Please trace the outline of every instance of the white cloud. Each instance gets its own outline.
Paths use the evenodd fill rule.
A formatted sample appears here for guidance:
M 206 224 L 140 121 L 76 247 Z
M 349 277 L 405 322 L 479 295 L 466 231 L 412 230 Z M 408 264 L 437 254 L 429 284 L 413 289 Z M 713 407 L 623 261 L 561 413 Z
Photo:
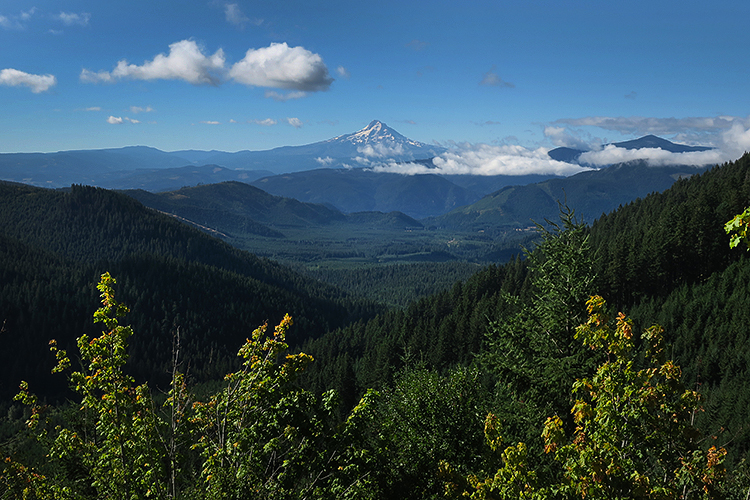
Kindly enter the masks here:
M 219 74 L 223 72 L 225 61 L 223 50 L 219 49 L 212 56 L 205 55 L 196 42 L 191 40 L 183 40 L 169 45 L 170 51 L 168 55 L 159 54 L 151 61 L 146 62 L 141 66 L 130 64 L 125 60 L 119 61 L 115 69 L 111 72 L 101 71 L 96 73 L 86 69 L 82 70 L 80 77 L 81 81 L 92 83 L 110 83 L 123 78 L 146 80 L 162 79 L 183 80 L 196 85 L 201 84 L 220 84 Z
M 674 153 L 657 148 L 626 149 L 609 144 L 601 150 L 583 153 L 577 160 L 581 163 L 597 166 L 603 166 L 637 160 L 646 160 L 651 166 L 680 165 L 701 166 L 725 161 L 725 156 L 723 152 L 717 149 L 697 152 Z
M 134 106 L 130 106 L 130 111 L 135 114 L 147 112 L 152 112 L 154 111 L 152 107 L 150 106 L 145 107 Z
M 594 116 L 572 119 L 558 119 L 555 123 L 581 127 L 590 126 L 618 132 L 624 134 L 645 135 L 649 134 L 660 135 L 672 135 L 688 131 L 703 132 L 719 131 L 729 129 L 737 118 L 729 116 L 707 117 L 664 118 L 644 117 L 600 117 Z
M 357 151 L 368 158 L 385 158 L 403 155 L 405 152 L 402 143 L 397 143 L 379 142 L 381 143 L 369 144 L 358 147 Z
M 79 25 L 84 26 L 88 25 L 91 17 L 91 13 L 71 13 L 61 12 L 54 17 L 68 26 Z
M 585 141 L 569 132 L 565 127 L 546 126 L 544 130 L 544 135 L 552 141 L 554 145 L 561 147 L 565 147 L 577 149 L 587 150 L 591 148 L 590 143 Z
M 347 79 L 349 79 L 351 75 L 349 71 L 345 68 L 343 66 L 339 65 L 336 69 L 336 73 L 341 77 Z
M 81 71 L 80 80 L 87 83 L 113 83 L 121 79 L 153 80 L 158 79 L 183 80 L 193 84 L 220 84 L 225 77 L 246 85 L 289 90 L 286 94 L 268 90 L 265 96 L 280 101 L 302 98 L 308 92 L 328 90 L 333 81 L 321 57 L 301 47 L 290 47 L 285 43 L 275 43 L 265 48 L 248 50 L 244 58 L 235 64 L 227 71 L 225 66 L 226 60 L 222 49 L 217 50 L 213 55 L 207 55 L 194 40 L 183 40 L 169 45 L 169 55 L 160 54 L 141 65 L 130 64 L 125 60 L 120 60 L 112 71 L 93 71 L 85 68 Z
M 303 125 L 303 123 L 299 118 L 293 117 L 286 119 L 289 125 L 290 125 L 296 128 L 301 128 Z
M 25 21 L 26 21 L 30 20 L 32 16 L 33 16 L 37 9 L 36 7 L 33 7 L 27 11 L 22 11 L 20 15 L 20 18 Z
M 324 166 L 329 166 L 334 163 L 335 160 L 329 156 L 328 156 L 324 158 L 319 157 L 315 158 L 315 161 Z
M 513 88 L 516 86 L 509 82 L 504 81 L 499 77 L 495 71 L 497 66 L 493 66 L 489 71 L 484 74 L 483 78 L 479 84 L 485 86 L 492 86 L 508 88 Z
M 721 163 L 735 160 L 750 150 L 750 118 L 746 119 L 730 116 L 711 117 L 663 118 L 633 117 L 589 117 L 574 119 L 557 120 L 556 123 L 564 123 L 582 127 L 591 126 L 633 135 L 655 134 L 661 136 L 676 136 L 669 140 L 680 143 L 694 143 L 714 147 L 712 150 L 695 152 L 673 153 L 658 148 L 626 149 L 608 145 L 604 147 L 591 141 L 587 147 L 584 141 L 575 137 L 562 127 L 545 127 L 545 135 L 553 140 L 555 144 L 584 149 L 594 149 L 581 155 L 578 161 L 589 165 L 602 166 L 636 160 L 645 160 L 650 165 L 684 165 L 701 166 Z
M 280 93 L 272 90 L 265 91 L 265 97 L 270 98 L 276 101 L 281 102 L 305 97 L 307 94 L 307 92 L 301 91 L 296 91 L 284 93 Z
M 433 167 L 415 163 L 401 164 L 389 162 L 372 167 L 375 171 L 400 173 L 410 175 L 431 173 L 435 174 L 482 175 L 515 175 L 546 174 L 568 176 L 591 168 L 574 165 L 550 159 L 545 148 L 530 149 L 519 146 L 499 146 L 484 144 L 472 144 L 465 143 L 456 146 L 444 153 L 433 159 Z
M 247 18 L 236 3 L 226 3 L 224 6 L 226 21 L 237 26 L 241 27 L 250 20 Z
M 103 109 L 99 106 L 91 106 L 93 107 L 89 107 L 85 108 L 85 111 L 94 112 L 102 111 L 100 110 Z
M 113 83 L 117 80 L 113 75 L 106 71 L 93 72 L 93 71 L 83 68 L 80 76 L 80 80 L 85 83 Z
M 328 90 L 333 80 L 330 76 L 327 68 L 320 55 L 312 53 L 300 46 L 296 47 L 290 47 L 285 43 L 272 43 L 269 47 L 258 49 L 249 49 L 242 60 L 233 65 L 229 72 L 229 76 L 236 81 L 243 84 L 254 86 L 293 90 L 307 92 Z
M 44 75 L 29 74 L 12 68 L 8 68 L 0 71 L 0 85 L 15 86 L 25 86 L 30 88 L 33 93 L 39 93 L 44 92 L 56 85 L 57 81 L 55 76 L 50 74 Z
M 33 7 L 27 11 L 23 11 L 18 15 L 12 15 L 8 16 L 0 14 L 0 28 L 9 29 L 22 30 L 26 27 L 24 23 L 30 20 L 33 15 L 37 11 L 37 7 Z
M 267 118 L 263 120 L 256 120 L 258 119 L 253 120 L 249 120 L 249 123 L 252 123 L 257 124 L 263 126 L 272 126 L 277 124 L 277 121 L 270 118 Z
M 138 124 L 141 121 L 134 119 L 132 119 L 128 117 L 116 117 L 111 115 L 107 119 L 107 123 L 115 125 L 118 125 L 126 123 Z
M 221 123 L 218 121 L 201 121 L 200 123 L 204 124 L 213 125 L 218 125 Z

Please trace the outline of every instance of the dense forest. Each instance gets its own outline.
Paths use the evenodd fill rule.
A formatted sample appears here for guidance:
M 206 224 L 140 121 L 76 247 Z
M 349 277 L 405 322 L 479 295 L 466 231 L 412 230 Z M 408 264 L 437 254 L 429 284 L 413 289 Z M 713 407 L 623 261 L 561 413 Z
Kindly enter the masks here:
M 745 498 L 750 491 L 748 414 L 750 406 L 748 325 L 750 262 L 742 249 L 730 249 L 723 225 L 750 202 L 750 155 L 628 204 L 586 226 L 563 204 L 559 218 L 538 224 L 539 241 L 512 260 L 486 267 L 453 287 L 399 308 L 384 308 L 235 249 L 113 192 L 77 186 L 66 192 L 0 185 L 2 276 L 4 418 L 0 451 L 6 458 L 0 476 L 6 498 L 354 498 Z M 21 378 L 27 381 L 14 402 L 9 400 Z M 41 394 L 58 403 L 50 407 L 34 395 Z M 43 376 L 54 365 L 62 374 Z

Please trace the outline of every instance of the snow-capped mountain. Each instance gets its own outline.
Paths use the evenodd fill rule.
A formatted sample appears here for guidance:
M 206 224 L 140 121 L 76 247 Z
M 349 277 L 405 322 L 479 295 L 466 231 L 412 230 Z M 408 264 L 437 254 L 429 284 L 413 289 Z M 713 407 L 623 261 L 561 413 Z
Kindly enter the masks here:
M 319 168 L 365 167 L 380 163 L 425 160 L 436 156 L 444 152 L 445 148 L 415 141 L 407 138 L 378 120 L 374 120 L 364 128 L 354 133 L 341 135 L 328 140 L 300 146 L 287 146 L 265 151 L 243 151 L 235 153 L 223 153 L 207 158 L 202 161 L 232 168 L 270 170 L 277 173 L 295 172 Z
M 32 153 L 0 154 L 0 179 L 51 187 L 66 187 L 73 183 L 78 183 L 111 187 L 123 187 L 118 183 L 124 178 L 132 178 L 134 174 L 159 177 L 159 170 L 205 165 L 232 170 L 262 171 L 264 175 L 294 172 L 323 168 L 369 167 L 382 163 L 427 160 L 441 154 L 446 149 L 409 139 L 376 119 L 359 131 L 308 145 L 283 147 L 260 151 L 241 151 L 232 153 L 217 151 L 186 151 L 164 152 L 153 148 L 135 147 L 101 150 L 65 151 L 54 153 Z M 182 174 L 175 181 L 179 187 L 188 183 Z M 143 186 L 151 185 L 149 180 L 143 180 Z M 190 176 L 196 173 L 189 169 Z M 207 182 L 217 181 L 212 177 Z
M 363 145 L 382 143 L 391 143 L 408 145 L 419 149 L 430 148 L 427 144 L 412 140 L 407 138 L 385 124 L 377 120 L 373 120 L 368 126 L 354 133 L 350 134 L 341 135 L 324 142 L 333 143 L 350 143 L 358 146 Z

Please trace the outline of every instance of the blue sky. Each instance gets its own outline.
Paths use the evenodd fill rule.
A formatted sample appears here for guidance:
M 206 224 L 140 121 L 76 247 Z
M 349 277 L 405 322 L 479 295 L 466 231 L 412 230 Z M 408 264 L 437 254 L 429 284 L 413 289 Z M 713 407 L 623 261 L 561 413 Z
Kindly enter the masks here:
M 42 152 L 144 145 L 170 151 L 183 149 L 254 150 L 311 143 L 360 129 L 377 118 L 412 139 L 451 147 L 459 155 L 538 157 L 556 146 L 591 147 L 652 133 L 678 142 L 717 146 L 718 152 L 710 161 L 731 160 L 750 148 L 749 46 L 746 35 L 750 9 L 748 1 L 523 1 L 408 1 L 349 2 L 210 0 L 72 0 L 68 1 L 4 0 L 0 6 L 0 152 Z

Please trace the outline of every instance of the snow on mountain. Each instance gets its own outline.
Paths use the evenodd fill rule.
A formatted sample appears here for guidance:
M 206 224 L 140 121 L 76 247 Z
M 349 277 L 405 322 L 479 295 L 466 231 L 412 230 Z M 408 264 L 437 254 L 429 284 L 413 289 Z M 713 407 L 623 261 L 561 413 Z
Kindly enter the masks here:
M 430 148 L 427 144 L 412 140 L 407 138 L 385 124 L 377 120 L 373 120 L 368 126 L 354 133 L 341 135 L 326 141 L 330 143 L 350 143 L 356 145 L 363 145 L 389 142 L 399 144 L 406 144 L 418 148 Z

